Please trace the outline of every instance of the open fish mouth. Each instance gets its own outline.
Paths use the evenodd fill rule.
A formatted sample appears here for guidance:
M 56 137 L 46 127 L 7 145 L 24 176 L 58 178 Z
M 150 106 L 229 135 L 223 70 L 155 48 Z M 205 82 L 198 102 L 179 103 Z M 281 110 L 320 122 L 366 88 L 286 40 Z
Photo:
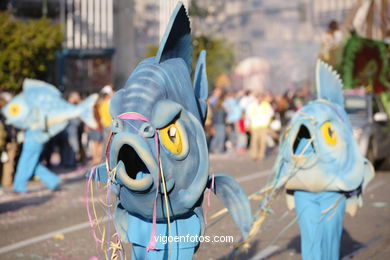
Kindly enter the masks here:
M 294 141 L 292 147 L 292 151 L 293 155 L 298 156 L 303 155 L 305 156 L 310 155 L 315 153 L 315 148 L 314 148 L 312 136 L 309 129 L 306 125 L 302 124 L 301 124 L 298 130 Z
M 118 154 L 117 161 L 117 178 L 127 187 L 132 190 L 137 191 L 147 191 L 151 187 L 153 183 L 153 179 L 148 168 L 144 162 L 139 156 L 137 152 L 130 145 L 124 144 L 120 149 Z
M 111 143 L 110 156 L 110 163 L 111 169 L 116 168 L 116 180 L 122 184 L 130 190 L 137 192 L 148 192 L 152 187 L 154 182 L 157 181 L 159 172 L 159 167 L 145 141 L 137 135 L 129 133 L 121 133 L 116 135 Z M 167 181 L 166 185 L 168 192 L 174 187 L 174 181 L 172 179 Z M 159 191 L 162 191 L 161 187 Z

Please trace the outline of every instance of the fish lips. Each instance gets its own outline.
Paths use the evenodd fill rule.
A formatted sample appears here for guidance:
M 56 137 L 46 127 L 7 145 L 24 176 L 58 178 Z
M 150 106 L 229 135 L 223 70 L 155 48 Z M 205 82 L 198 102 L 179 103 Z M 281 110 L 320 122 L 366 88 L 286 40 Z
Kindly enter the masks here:
M 116 133 L 110 145 L 110 156 L 109 161 L 110 169 L 116 169 L 116 180 L 130 190 L 136 192 L 146 193 L 146 192 L 150 191 L 154 183 L 158 183 L 159 177 L 158 179 L 159 169 L 158 162 L 154 159 L 153 154 L 146 141 L 137 134 L 127 133 Z M 173 189 L 174 184 L 174 180 L 172 178 L 166 182 L 166 185 L 168 192 Z M 162 187 L 160 187 L 160 191 L 162 191 Z

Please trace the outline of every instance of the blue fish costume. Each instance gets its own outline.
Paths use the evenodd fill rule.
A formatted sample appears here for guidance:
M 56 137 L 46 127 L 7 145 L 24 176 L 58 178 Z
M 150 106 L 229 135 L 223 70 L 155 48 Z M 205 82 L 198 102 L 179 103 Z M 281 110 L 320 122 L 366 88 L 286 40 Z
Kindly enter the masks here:
M 183 4 L 179 2 L 173 13 L 156 56 L 143 60 L 134 70 L 124 87 L 113 96 L 110 105 L 110 112 L 113 118 L 112 133 L 107 145 L 107 161 L 89 173 L 96 180 L 109 183 L 113 192 L 117 195 L 117 204 L 115 212 L 115 226 L 123 241 L 132 242 L 132 259 L 191 259 L 200 242 L 199 236 L 203 235 L 204 221 L 202 203 L 205 190 L 213 187 L 213 191 L 228 209 L 244 238 L 247 236 L 252 219 L 249 201 L 245 193 L 233 178 L 224 174 L 215 174 L 213 178 L 208 174 L 209 168 L 208 153 L 203 125 L 206 117 L 208 87 L 205 63 L 205 51 L 200 54 L 194 75 L 194 87 L 191 82 L 191 60 L 192 44 L 189 20 Z M 164 243 L 163 239 L 168 236 L 177 237 L 170 243 Z
M 69 103 L 62 99 L 60 91 L 53 86 L 45 82 L 31 79 L 25 79 L 23 83 L 23 91 L 12 99 L 2 110 L 7 123 L 25 131 L 23 146 L 15 174 L 13 189 L 16 192 L 26 192 L 26 186 L 30 178 L 34 175 L 39 177 L 42 182 L 50 189 L 55 189 L 58 185 L 60 181 L 59 177 L 52 172 L 39 162 L 41 153 L 46 142 L 65 128 L 69 120 L 73 118 L 80 117 L 89 127 L 96 127 L 97 124 L 93 116 L 93 107 L 97 99 L 97 95 L 92 95 L 81 104 L 77 106 Z
M 280 149 L 275 165 L 275 176 L 273 185 L 277 188 L 285 187 L 287 191 L 287 204 L 290 209 L 295 207 L 301 234 L 301 242 L 302 258 L 307 260 L 326 259 L 339 259 L 340 244 L 343 218 L 346 210 L 351 216 L 355 215 L 358 206 L 362 207 L 362 191 L 374 176 L 374 171 L 370 162 L 362 155 L 356 142 L 353 138 L 352 128 L 348 117 L 344 109 L 344 101 L 341 82 L 339 77 L 330 66 L 318 60 L 317 65 L 316 85 L 318 98 L 302 108 L 294 115 L 281 140 Z

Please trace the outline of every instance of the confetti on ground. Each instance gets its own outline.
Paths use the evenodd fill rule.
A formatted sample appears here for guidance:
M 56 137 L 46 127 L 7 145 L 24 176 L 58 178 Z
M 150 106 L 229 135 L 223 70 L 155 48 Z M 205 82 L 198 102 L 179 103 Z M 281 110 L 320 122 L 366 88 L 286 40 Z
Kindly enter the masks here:
M 372 206 L 378 208 L 382 208 L 387 206 L 387 202 L 374 202 L 373 201 Z
M 62 233 L 58 233 L 54 235 L 53 238 L 56 239 L 60 240 L 64 240 L 64 235 Z

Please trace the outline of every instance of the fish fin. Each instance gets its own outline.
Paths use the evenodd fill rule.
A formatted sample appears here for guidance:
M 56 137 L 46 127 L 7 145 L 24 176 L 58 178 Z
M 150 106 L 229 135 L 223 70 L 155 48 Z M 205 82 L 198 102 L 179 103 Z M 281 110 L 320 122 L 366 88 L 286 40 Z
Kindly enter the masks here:
M 127 237 L 128 223 L 128 213 L 123 208 L 121 204 L 119 203 L 116 208 L 115 211 L 114 218 L 116 230 L 120 237 L 122 242 L 129 242 Z
M 87 97 L 85 101 L 80 104 L 79 106 L 81 109 L 80 119 L 89 127 L 93 128 L 97 128 L 99 126 L 98 125 L 94 116 L 94 112 L 93 109 L 96 102 L 98 98 L 98 94 L 93 94 L 88 97 Z
M 95 176 L 92 176 L 93 180 L 101 182 L 107 183 L 108 179 L 108 175 L 107 168 L 105 163 L 98 165 L 97 166 L 92 168 L 87 172 L 86 177 L 89 178 L 92 173 Z
M 195 95 L 197 99 L 197 103 L 199 112 L 202 119 L 202 124 L 205 121 L 207 113 L 207 104 L 206 100 L 208 95 L 208 82 L 206 70 L 206 51 L 202 50 L 199 56 L 194 76 L 194 87 Z
M 110 111 L 110 115 L 114 118 L 120 114 L 121 113 L 120 108 L 119 106 L 123 103 L 122 100 L 122 96 L 125 94 L 124 89 L 121 89 L 115 93 L 111 98 L 110 102 L 110 106 L 109 111 Z
M 213 191 L 216 195 L 223 203 L 228 210 L 234 221 L 240 230 L 245 240 L 248 236 L 251 226 L 252 222 L 252 218 L 250 204 L 247 194 L 243 190 L 239 184 L 230 176 L 222 173 L 214 174 L 214 181 L 215 185 Z M 207 185 L 211 186 L 211 176 Z
M 162 38 L 156 57 L 156 61 L 160 63 L 172 58 L 182 58 L 186 64 L 190 73 L 191 73 L 192 69 L 192 39 L 191 34 L 190 23 L 185 7 L 180 1 L 172 13 L 170 20 L 166 28 L 167 28 Z
M 328 101 L 338 105 L 344 108 L 344 99 L 342 90 L 343 86 L 339 75 L 331 66 L 320 60 L 317 60 L 316 73 L 316 80 L 317 94 L 319 99 L 324 99 Z
M 23 90 L 27 92 L 29 91 L 33 91 L 35 92 L 39 90 L 39 91 L 43 91 L 47 94 L 60 97 L 62 96 L 61 92 L 54 86 L 46 82 L 39 80 L 27 78 L 23 81 Z

